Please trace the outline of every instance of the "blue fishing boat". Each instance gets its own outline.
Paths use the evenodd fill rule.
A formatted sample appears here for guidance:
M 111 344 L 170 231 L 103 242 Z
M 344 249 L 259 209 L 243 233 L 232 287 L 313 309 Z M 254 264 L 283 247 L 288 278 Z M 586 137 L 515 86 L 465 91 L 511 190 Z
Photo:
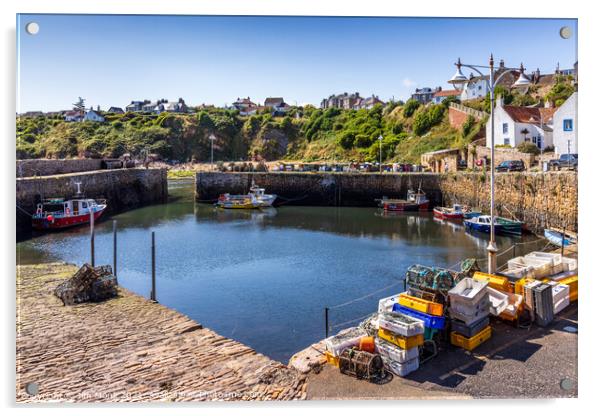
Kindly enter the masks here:
M 495 217 L 494 230 L 495 234 L 500 234 L 521 235 L 523 223 L 520 221 L 516 221 L 501 217 Z M 464 225 L 467 230 L 472 230 L 486 233 L 490 233 L 491 221 L 491 216 L 487 215 L 479 215 L 479 216 L 464 220 Z
M 564 237 L 562 232 L 556 230 L 548 229 L 544 229 L 544 235 L 546 239 L 556 246 L 559 247 L 572 245 L 576 243 L 576 238 L 572 235 L 570 236 L 564 233 Z

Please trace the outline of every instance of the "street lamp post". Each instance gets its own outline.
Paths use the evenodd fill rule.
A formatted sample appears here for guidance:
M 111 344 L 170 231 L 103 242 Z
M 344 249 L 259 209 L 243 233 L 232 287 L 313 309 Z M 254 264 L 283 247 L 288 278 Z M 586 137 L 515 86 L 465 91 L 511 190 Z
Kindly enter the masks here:
M 211 170 L 214 170 L 213 161 L 213 151 L 214 143 L 216 139 L 216 137 L 213 133 L 209 136 L 209 140 L 211 141 Z
M 378 138 L 379 142 L 379 173 L 382 174 L 382 144 L 383 136 L 381 135 L 380 134 Z
M 495 67 L 493 56 L 491 53 L 488 66 L 463 64 L 459 57 L 456 64 L 457 70 L 453 77 L 448 81 L 457 89 L 470 81 L 462 72 L 462 67 L 466 67 L 478 72 L 483 78 L 486 75 L 477 68 L 489 69 L 489 78 L 487 82 L 489 90 L 490 107 L 491 111 L 490 118 L 491 137 L 490 172 L 490 240 L 487 248 L 488 252 L 488 273 L 493 274 L 497 271 L 496 262 L 496 255 L 498 250 L 496 245 L 495 236 L 495 166 L 494 162 L 495 150 L 494 131 L 495 123 L 494 119 L 495 99 L 495 88 L 499 81 L 508 73 L 515 71 L 520 71 L 519 77 L 512 86 L 515 87 L 522 87 L 530 85 L 531 81 L 524 75 L 524 68 L 521 62 L 520 68 Z M 496 78 L 496 70 L 504 69 Z

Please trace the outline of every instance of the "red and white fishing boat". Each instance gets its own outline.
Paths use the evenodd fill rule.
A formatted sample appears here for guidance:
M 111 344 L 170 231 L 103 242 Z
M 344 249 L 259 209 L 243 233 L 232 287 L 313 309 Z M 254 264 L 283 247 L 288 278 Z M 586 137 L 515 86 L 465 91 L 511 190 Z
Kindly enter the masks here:
M 32 227 L 37 230 L 55 230 L 89 223 L 92 215 L 96 221 L 107 208 L 106 200 L 99 200 L 83 197 L 80 191 L 78 182 L 78 191 L 76 195 L 73 199 L 54 198 L 44 200 L 37 204 L 36 211 L 32 218 Z
M 446 207 L 436 207 L 433 209 L 434 217 L 447 220 L 459 220 L 471 218 L 475 216 L 481 215 L 481 212 L 477 212 L 473 211 L 470 207 L 464 205 L 458 204 L 453 204 L 452 208 Z
M 429 208 L 429 201 L 427 198 L 425 193 L 419 188 L 417 192 L 410 189 L 407 193 L 407 199 L 391 199 L 384 197 L 381 199 L 377 200 L 379 207 L 386 211 L 427 211 Z

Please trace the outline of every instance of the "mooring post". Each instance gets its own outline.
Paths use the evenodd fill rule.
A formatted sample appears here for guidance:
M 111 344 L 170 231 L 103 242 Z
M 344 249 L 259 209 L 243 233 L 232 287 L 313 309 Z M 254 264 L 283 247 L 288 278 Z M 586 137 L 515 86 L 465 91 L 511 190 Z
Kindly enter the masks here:
M 151 253 L 152 265 L 151 263 L 152 271 L 152 278 L 151 299 L 152 301 L 156 302 L 156 277 L 155 268 L 156 264 L 155 257 L 155 232 L 153 231 L 151 235 L 152 236 L 151 241 Z
M 117 279 L 117 221 L 113 219 L 113 274 Z
M 92 208 L 89 208 L 90 212 L 90 239 L 91 261 L 91 266 L 94 267 L 95 265 L 95 233 L 94 226 L 95 228 L 94 221 L 94 212 Z
M 329 308 L 327 307 L 326 306 L 324 310 L 325 314 L 325 335 L 327 339 L 329 335 L 329 315 L 328 317 Z
M 514 244 L 513 247 L 513 258 L 517 257 L 516 256 L 516 244 Z
M 564 252 L 565 238 L 566 225 L 563 226 L 563 227 L 561 243 L 561 258 L 565 257 L 564 256 Z

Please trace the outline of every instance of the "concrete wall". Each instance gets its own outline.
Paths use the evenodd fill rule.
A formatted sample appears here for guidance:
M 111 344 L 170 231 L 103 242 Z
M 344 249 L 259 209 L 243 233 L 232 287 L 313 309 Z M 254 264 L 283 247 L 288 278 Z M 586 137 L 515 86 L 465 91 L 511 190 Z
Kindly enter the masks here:
M 35 213 L 36 202 L 39 198 L 62 197 L 68 198 L 74 195 L 77 189 L 75 183 L 81 182 L 81 189 L 88 198 L 106 198 L 108 203 L 107 214 L 115 213 L 147 204 L 167 202 L 167 174 L 165 169 L 120 169 L 118 170 L 104 170 L 82 173 L 76 173 L 35 178 L 20 178 L 16 180 L 17 226 L 17 236 L 29 232 L 31 228 L 31 217 L 25 213 Z
M 100 170 L 102 161 L 101 159 L 25 159 L 16 161 L 16 177 L 20 178 L 24 177 L 53 175 L 70 173 Z
M 433 205 L 458 203 L 467 204 L 488 213 L 489 201 L 489 176 L 481 173 L 457 173 L 444 175 L 429 173 L 378 174 L 318 173 L 237 173 L 199 172 L 196 176 L 196 197 L 198 202 L 214 202 L 220 193 L 230 192 L 234 194 L 247 193 L 253 181 L 258 185 L 266 188 L 266 192 L 279 195 L 278 203 L 301 205 L 346 206 L 376 206 L 374 199 L 385 195 L 391 197 L 405 197 L 408 187 L 417 188 L 420 183 Z M 577 174 L 573 172 L 549 172 L 545 173 L 505 173 L 496 175 L 496 189 L 497 215 L 508 217 L 514 216 L 523 221 L 535 232 L 541 232 L 545 226 L 563 227 L 566 221 L 567 230 L 577 231 Z

